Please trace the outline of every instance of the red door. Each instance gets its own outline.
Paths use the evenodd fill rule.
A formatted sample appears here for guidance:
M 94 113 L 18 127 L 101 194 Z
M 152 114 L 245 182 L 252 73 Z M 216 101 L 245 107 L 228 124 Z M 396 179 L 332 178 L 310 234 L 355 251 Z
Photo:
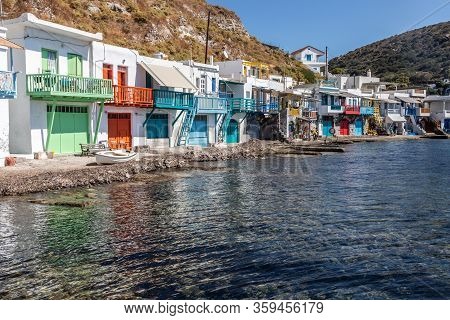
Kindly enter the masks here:
M 108 144 L 111 149 L 126 149 L 130 150 L 132 147 L 131 124 L 131 113 L 108 113 Z
M 349 121 L 346 119 L 342 119 L 340 123 L 340 135 L 346 136 L 349 135 Z

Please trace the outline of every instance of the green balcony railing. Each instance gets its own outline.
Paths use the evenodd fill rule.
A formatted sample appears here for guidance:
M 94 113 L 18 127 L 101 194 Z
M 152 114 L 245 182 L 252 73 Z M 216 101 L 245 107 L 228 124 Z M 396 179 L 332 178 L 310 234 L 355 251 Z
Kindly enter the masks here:
M 27 94 L 34 98 L 42 99 L 49 98 L 65 98 L 74 101 L 82 101 L 86 100 L 93 101 L 109 99 L 113 98 L 113 94 L 112 81 L 103 79 L 91 78 L 53 74 L 32 74 L 27 76 Z
M 195 97 L 195 102 L 197 107 L 198 112 L 203 113 L 226 113 L 227 111 L 227 99 L 225 98 L 213 97 L 202 97 L 198 96 L 200 97 Z
M 193 108 L 194 104 L 194 96 L 192 93 L 188 93 L 172 91 L 158 89 L 154 89 L 153 92 L 154 106 L 157 108 L 180 109 L 188 109 Z
M 231 107 L 233 111 L 246 112 L 256 112 L 257 108 L 256 109 L 256 104 L 254 99 L 236 98 L 230 98 L 229 101 Z

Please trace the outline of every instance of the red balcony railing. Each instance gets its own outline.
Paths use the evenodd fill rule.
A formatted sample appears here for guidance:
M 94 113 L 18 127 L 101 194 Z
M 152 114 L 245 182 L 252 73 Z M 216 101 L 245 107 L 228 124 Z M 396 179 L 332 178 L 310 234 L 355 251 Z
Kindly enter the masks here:
M 345 105 L 344 112 L 345 114 L 349 114 L 358 115 L 360 114 L 360 106 L 349 105 Z
M 137 87 L 126 86 L 122 86 L 114 85 L 113 88 L 114 96 L 114 100 L 109 103 L 120 106 L 141 107 L 149 107 L 153 106 L 154 101 L 153 94 L 153 89 Z

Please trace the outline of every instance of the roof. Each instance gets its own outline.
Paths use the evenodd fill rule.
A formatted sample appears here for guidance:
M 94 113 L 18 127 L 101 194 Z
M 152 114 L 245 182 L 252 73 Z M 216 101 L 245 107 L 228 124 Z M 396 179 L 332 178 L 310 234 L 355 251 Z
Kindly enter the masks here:
M 189 81 L 178 69 L 173 66 L 165 66 L 152 64 L 144 59 L 140 63 L 143 68 L 157 81 L 160 86 L 175 88 L 180 88 L 192 90 L 197 90 L 196 86 Z
M 431 95 L 433 96 L 429 96 L 424 99 L 424 102 L 433 102 L 446 101 L 450 101 L 450 96 L 443 96 Z
M 5 47 L 16 49 L 24 49 L 21 46 L 17 45 L 14 43 L 6 39 L 2 38 L 0 38 L 0 46 Z
M 311 51 L 315 51 L 318 55 L 325 55 L 325 52 L 322 51 L 314 47 L 310 46 L 306 46 L 302 48 L 295 51 L 290 54 L 295 55 L 302 52 L 308 48 L 312 49 L 311 50 Z
M 30 13 L 23 13 L 21 16 L 15 19 L 6 20 L 3 22 L 5 26 L 10 25 L 17 24 L 21 24 L 25 25 L 25 26 L 52 33 L 75 38 L 86 41 L 103 41 L 103 33 L 92 33 L 84 31 L 74 28 L 51 22 L 37 18 L 36 16 Z
M 417 104 L 421 103 L 421 102 L 415 99 L 408 97 L 396 97 L 397 99 L 406 103 L 417 103 Z
M 388 99 L 382 99 L 381 101 L 386 103 L 395 104 L 399 104 L 400 102 L 396 100 Z

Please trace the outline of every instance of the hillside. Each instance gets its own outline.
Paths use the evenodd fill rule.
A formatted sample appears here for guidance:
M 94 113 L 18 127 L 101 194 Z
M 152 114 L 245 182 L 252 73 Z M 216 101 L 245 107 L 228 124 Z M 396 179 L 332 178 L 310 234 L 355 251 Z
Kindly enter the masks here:
M 367 69 L 371 69 L 373 74 L 380 77 L 385 81 L 390 81 L 400 83 L 418 85 L 450 78 L 450 22 L 445 22 L 411 31 L 382 40 L 360 48 L 350 52 L 342 56 L 335 58 L 330 61 L 330 68 L 331 72 L 335 71 L 351 74 L 365 74 Z M 335 70 L 339 68 L 344 70 Z
M 205 0 L 111 0 L 107 1 L 91 0 L 3 0 L 4 10 L 7 14 L 6 19 L 16 17 L 25 12 L 31 12 L 40 18 L 92 32 L 102 32 L 106 43 L 129 47 L 138 50 L 143 54 L 148 55 L 161 51 L 168 55 L 169 59 L 178 60 L 192 59 L 203 62 L 204 58 L 207 18 L 207 12 L 211 9 L 210 44 L 210 54 L 214 55 L 216 61 L 224 60 L 223 50 L 227 50 L 230 59 L 244 59 L 265 62 L 271 65 L 273 73 L 291 76 L 300 81 L 315 82 L 314 74 L 298 62 L 288 57 L 283 51 L 271 48 L 263 44 L 247 32 L 238 16 L 233 12 L 221 7 L 208 5 Z

